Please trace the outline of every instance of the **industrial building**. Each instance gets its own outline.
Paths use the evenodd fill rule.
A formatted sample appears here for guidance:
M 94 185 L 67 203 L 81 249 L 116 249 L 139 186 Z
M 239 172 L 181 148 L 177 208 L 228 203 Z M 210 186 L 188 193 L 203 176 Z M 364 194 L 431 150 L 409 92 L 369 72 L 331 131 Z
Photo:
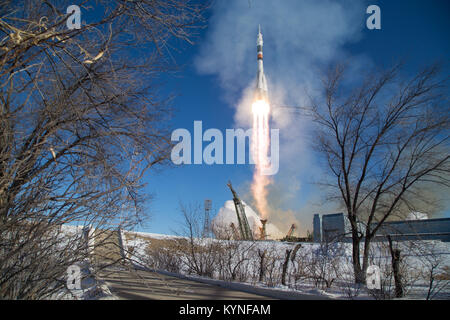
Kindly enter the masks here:
M 412 240 L 440 240 L 446 242 L 450 242 L 450 218 L 438 218 L 436 219 L 404 220 L 400 221 L 386 221 L 379 229 L 374 239 L 376 241 L 386 240 L 386 236 L 390 235 L 392 239 L 397 241 Z M 342 213 L 334 213 L 332 214 L 315 214 L 313 221 L 313 236 L 314 242 L 323 242 L 338 241 L 347 242 L 351 241 L 351 231 L 350 224 L 346 216 Z M 359 230 L 366 230 L 363 225 Z

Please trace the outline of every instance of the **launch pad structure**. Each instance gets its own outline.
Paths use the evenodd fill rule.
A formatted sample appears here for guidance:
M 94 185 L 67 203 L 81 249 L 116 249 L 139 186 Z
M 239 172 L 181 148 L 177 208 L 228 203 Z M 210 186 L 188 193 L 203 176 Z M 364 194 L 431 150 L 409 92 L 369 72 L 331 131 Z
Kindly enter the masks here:
M 230 189 L 233 195 L 233 201 L 235 205 L 236 213 L 242 241 L 243 240 L 253 240 L 253 235 L 252 230 L 251 230 L 246 216 L 244 206 L 241 201 L 237 194 L 232 187 L 230 180 L 227 185 Z
M 232 187 L 230 180 L 227 185 L 230 189 L 233 195 L 233 200 L 235 207 L 238 222 L 239 232 L 234 223 L 230 224 L 233 234 L 234 239 L 246 240 L 254 240 L 252 231 L 249 225 L 247 217 L 245 213 L 245 207 L 235 191 Z M 262 226 L 260 229 L 260 233 L 259 240 L 267 240 L 266 225 L 268 219 L 260 219 Z
M 267 238 L 266 227 L 267 219 L 260 219 L 261 223 L 262 223 L 262 227 L 260 229 L 261 234 L 260 235 L 260 239 L 262 240 L 266 240 Z

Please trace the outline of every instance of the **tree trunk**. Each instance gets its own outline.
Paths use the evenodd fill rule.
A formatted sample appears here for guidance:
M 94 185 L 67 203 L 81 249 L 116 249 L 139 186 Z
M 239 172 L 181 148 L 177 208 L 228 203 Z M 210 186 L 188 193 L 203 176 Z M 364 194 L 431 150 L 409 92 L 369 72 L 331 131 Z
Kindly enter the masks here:
M 367 237 L 366 235 L 364 242 L 363 259 L 363 263 L 361 271 L 364 278 L 363 277 L 363 282 L 366 283 L 366 275 L 368 266 L 369 258 L 369 254 L 371 242 L 372 237 Z
M 260 259 L 260 263 L 259 278 L 259 282 L 262 282 L 264 277 L 265 270 L 264 263 L 266 252 L 266 250 L 262 251 L 258 250 L 258 252 Z
M 400 255 L 401 253 L 399 249 L 394 249 L 392 243 L 391 237 L 388 234 L 387 238 L 388 238 L 390 253 L 391 253 L 392 267 L 394 276 L 395 290 L 395 296 L 396 298 L 400 298 L 404 296 L 402 283 L 400 271 Z
M 354 271 L 355 281 L 355 283 L 362 284 L 360 283 L 365 283 L 365 275 L 361 267 L 360 258 L 360 241 L 356 232 L 353 232 L 352 237 L 352 259 Z
M 286 285 L 286 281 L 285 281 L 287 270 L 288 265 L 289 261 L 290 253 L 291 255 L 292 250 L 287 249 L 286 252 L 285 260 L 283 265 L 282 274 L 282 284 L 285 285 Z

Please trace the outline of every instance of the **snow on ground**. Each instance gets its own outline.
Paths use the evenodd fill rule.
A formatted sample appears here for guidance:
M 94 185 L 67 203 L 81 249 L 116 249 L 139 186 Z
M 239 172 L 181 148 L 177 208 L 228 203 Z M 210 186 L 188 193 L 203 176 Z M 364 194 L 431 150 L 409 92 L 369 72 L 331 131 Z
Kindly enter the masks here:
M 148 238 L 159 239 L 170 239 L 183 238 L 187 238 L 182 236 L 168 235 L 152 233 L 140 232 L 132 231 L 134 232 L 130 232 L 126 231 L 127 235 L 135 235 L 144 237 Z

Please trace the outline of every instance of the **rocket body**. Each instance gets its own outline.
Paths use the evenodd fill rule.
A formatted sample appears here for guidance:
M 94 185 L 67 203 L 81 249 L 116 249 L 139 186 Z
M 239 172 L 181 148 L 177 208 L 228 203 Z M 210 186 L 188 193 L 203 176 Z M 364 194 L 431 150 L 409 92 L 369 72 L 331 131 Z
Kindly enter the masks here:
M 252 158 L 255 163 L 255 168 L 252 186 L 252 193 L 256 206 L 261 218 L 261 222 L 263 226 L 261 230 L 261 237 L 265 240 L 265 225 L 268 212 L 267 187 L 271 181 L 265 174 L 270 170 L 270 163 L 268 158 L 268 154 L 270 143 L 269 129 L 270 107 L 268 99 L 268 89 L 263 67 L 263 38 L 259 27 L 257 38 L 257 75 L 254 102 L 252 103 L 253 125 L 252 138 L 251 142 Z
M 257 39 L 257 78 L 256 91 L 255 96 L 256 100 L 268 100 L 268 92 L 266 79 L 264 74 L 263 61 L 263 38 L 262 36 L 260 27 L 259 27 Z

